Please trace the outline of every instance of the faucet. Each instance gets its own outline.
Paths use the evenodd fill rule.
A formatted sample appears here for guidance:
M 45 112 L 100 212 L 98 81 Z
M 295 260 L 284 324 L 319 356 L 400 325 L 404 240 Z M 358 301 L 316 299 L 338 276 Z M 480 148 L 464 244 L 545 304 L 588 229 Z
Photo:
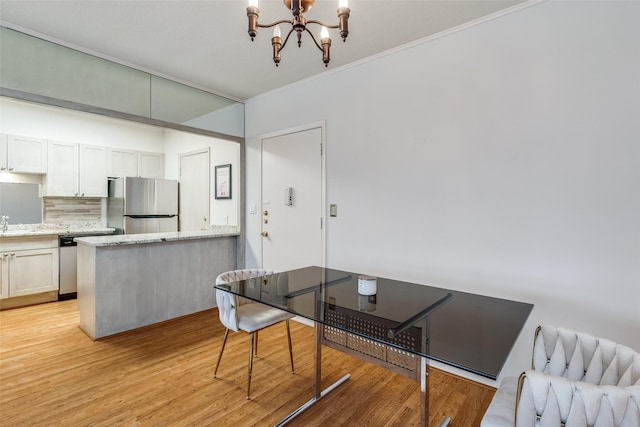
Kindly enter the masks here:
M 4 232 L 8 230 L 8 225 L 10 218 L 10 217 L 6 215 L 2 215 L 0 222 L 0 227 L 3 233 Z

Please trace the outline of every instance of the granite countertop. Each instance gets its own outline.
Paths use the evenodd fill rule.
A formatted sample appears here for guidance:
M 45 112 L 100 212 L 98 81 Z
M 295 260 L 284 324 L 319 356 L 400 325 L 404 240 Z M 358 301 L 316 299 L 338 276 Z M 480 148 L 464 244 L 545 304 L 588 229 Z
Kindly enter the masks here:
M 228 229 L 218 229 L 199 231 L 188 231 L 174 232 L 152 233 L 138 234 L 116 235 L 88 237 L 81 237 L 74 239 L 77 243 L 97 247 L 109 246 L 130 245 L 165 242 L 172 241 L 179 241 L 210 238 L 240 236 L 239 230 L 232 228 Z
M 4 231 L 0 231 L 0 238 L 11 237 L 42 236 L 45 235 L 81 235 L 112 234 L 115 229 L 106 227 L 100 224 L 90 223 L 76 223 L 72 224 L 43 224 L 9 225 L 8 230 Z

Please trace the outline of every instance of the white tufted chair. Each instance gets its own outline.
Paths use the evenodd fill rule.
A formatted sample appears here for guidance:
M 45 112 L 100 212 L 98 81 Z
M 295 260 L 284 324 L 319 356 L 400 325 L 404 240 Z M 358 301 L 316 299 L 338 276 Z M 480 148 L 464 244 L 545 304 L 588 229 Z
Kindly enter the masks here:
M 532 369 L 521 374 L 519 378 L 507 377 L 501 383 L 481 423 L 481 427 L 518 426 L 530 427 L 565 426 L 640 427 L 640 354 L 628 347 L 589 335 L 551 326 L 540 326 L 536 331 L 533 354 Z
M 258 331 L 282 321 L 286 322 L 288 342 L 292 374 L 294 370 L 289 320 L 295 316 L 290 313 L 220 290 L 216 289 L 216 299 L 221 323 L 227 328 L 223 339 L 213 377 L 217 378 L 217 373 L 230 329 L 236 332 L 244 331 L 250 335 L 250 340 L 247 395 L 247 399 L 250 399 L 252 369 L 254 353 L 257 354 L 258 340 Z M 236 270 L 223 273 L 216 278 L 216 285 L 245 280 L 245 292 L 254 292 L 259 295 L 262 282 L 261 276 L 271 275 L 275 274 L 272 270 L 256 269 L 247 269 L 243 270 Z M 269 287 L 286 293 L 287 283 L 287 276 L 284 274 L 271 277 Z

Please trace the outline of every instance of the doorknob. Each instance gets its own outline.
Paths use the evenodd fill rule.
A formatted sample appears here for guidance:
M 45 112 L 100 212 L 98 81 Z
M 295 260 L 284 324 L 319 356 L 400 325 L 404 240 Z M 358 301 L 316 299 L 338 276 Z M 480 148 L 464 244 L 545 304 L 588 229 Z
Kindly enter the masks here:
M 268 233 L 267 231 L 263 231 L 262 233 L 261 231 L 261 235 L 264 237 L 268 237 Z

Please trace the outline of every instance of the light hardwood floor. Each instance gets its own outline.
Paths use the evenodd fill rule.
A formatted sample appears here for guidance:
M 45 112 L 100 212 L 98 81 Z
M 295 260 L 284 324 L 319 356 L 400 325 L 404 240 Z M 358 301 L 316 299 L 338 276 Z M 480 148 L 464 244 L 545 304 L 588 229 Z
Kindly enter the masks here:
M 296 374 L 289 373 L 285 325 L 277 325 L 260 333 L 259 357 L 254 364 L 251 401 L 245 399 L 248 350 L 248 337 L 231 333 L 216 380 L 212 376 L 224 330 L 214 309 L 95 341 L 90 340 L 78 327 L 79 316 L 75 300 L 0 311 L 0 426 L 271 426 L 311 397 L 313 370 L 313 328 L 292 321 L 293 348 Z M 323 348 L 323 384 L 328 385 L 350 371 L 350 379 L 292 422 L 292 426 L 411 426 L 419 423 L 419 385 L 415 382 L 329 348 Z M 431 369 L 431 425 L 437 426 L 446 414 L 452 418 L 451 427 L 477 426 L 494 393 L 495 389 Z

